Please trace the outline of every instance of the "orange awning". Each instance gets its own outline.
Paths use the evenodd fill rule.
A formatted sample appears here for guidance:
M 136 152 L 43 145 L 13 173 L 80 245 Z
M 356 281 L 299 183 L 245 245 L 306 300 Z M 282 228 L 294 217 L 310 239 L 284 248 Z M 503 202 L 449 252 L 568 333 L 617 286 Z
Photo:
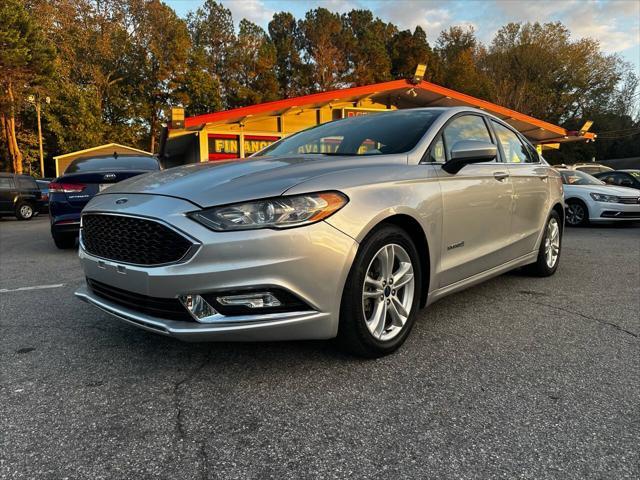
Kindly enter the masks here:
M 334 102 L 357 101 L 368 98 L 378 103 L 393 105 L 399 108 L 468 106 L 481 109 L 496 116 L 511 125 L 534 143 L 560 143 L 574 141 L 595 140 L 595 133 L 587 132 L 582 135 L 575 131 L 569 131 L 559 126 L 532 117 L 493 103 L 425 81 L 415 85 L 407 80 L 397 80 L 388 82 L 324 92 L 297 97 L 185 118 L 185 128 L 209 124 L 227 124 L 241 122 L 250 117 L 280 115 L 294 108 L 307 109 L 318 108 L 329 105 Z

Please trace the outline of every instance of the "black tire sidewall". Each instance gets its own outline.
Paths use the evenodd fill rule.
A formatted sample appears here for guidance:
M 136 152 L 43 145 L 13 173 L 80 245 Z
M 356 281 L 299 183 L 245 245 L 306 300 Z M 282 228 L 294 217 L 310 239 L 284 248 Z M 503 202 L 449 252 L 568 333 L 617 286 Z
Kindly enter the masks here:
M 371 233 L 364 239 L 357 254 L 345 286 L 341 306 L 339 332 L 338 336 L 349 343 L 348 348 L 362 355 L 372 357 L 381 356 L 394 351 L 405 341 L 410 332 L 416 317 L 421 295 L 422 274 L 417 250 L 409 235 L 402 229 L 393 225 L 385 225 Z M 396 244 L 402 246 L 408 254 L 413 265 L 415 286 L 414 291 L 414 299 L 409 316 L 401 332 L 394 338 L 383 342 L 373 337 L 367 327 L 362 309 L 362 290 L 367 269 L 374 256 L 381 248 L 389 244 Z

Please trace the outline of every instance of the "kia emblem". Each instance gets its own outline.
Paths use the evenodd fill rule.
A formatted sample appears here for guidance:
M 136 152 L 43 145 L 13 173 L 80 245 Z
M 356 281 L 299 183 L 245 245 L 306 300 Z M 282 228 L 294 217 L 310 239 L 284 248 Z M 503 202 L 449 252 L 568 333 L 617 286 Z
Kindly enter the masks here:
M 120 205 L 128 202 L 128 199 L 126 198 L 120 198 L 115 201 L 116 204 Z

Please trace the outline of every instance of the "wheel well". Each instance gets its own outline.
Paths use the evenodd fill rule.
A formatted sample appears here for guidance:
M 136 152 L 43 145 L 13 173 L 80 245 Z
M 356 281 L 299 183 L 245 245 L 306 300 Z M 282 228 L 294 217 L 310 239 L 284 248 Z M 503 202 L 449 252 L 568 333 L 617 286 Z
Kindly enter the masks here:
M 556 211 L 562 221 L 562 224 L 564 224 L 564 219 L 565 217 L 564 210 L 563 206 L 559 203 L 557 203 L 553 206 L 552 210 Z
M 399 214 L 387 218 L 376 227 L 377 228 L 385 224 L 392 224 L 404 230 L 410 236 L 416 247 L 419 253 L 419 259 L 423 282 L 420 303 L 420 307 L 425 307 L 429 290 L 430 274 L 430 260 L 429 247 L 426 236 L 422 227 L 417 220 L 408 215 Z

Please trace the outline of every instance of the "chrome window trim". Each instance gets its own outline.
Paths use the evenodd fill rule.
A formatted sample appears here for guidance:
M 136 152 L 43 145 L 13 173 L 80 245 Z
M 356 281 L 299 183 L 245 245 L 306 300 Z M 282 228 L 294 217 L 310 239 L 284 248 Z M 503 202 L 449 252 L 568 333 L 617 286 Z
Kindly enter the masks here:
M 86 254 L 92 257 L 107 261 L 112 263 L 147 268 L 152 268 L 165 266 L 185 263 L 193 257 L 201 247 L 203 243 L 165 221 L 157 218 L 131 214 L 99 211 L 88 211 L 81 214 L 79 237 L 79 245 Z M 92 215 L 115 216 L 125 217 L 150 221 L 160 224 L 170 229 L 190 242 L 191 246 L 187 250 L 184 255 L 175 261 L 155 264 L 143 264 L 120 261 L 96 255 L 85 248 L 82 237 L 82 220 L 85 215 Z

